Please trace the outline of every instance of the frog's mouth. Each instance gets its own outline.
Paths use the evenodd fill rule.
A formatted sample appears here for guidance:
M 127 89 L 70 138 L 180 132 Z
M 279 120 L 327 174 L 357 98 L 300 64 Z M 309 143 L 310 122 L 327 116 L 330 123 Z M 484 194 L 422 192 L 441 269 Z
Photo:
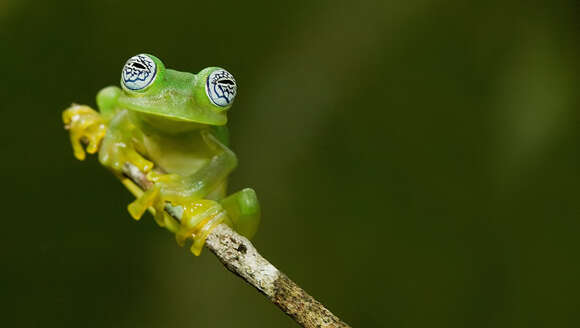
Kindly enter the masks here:
M 145 113 L 156 116 L 160 118 L 164 118 L 175 121 L 192 122 L 209 125 L 225 125 L 227 121 L 226 111 L 222 111 L 218 112 L 210 109 L 205 106 L 201 106 L 196 103 L 193 97 L 179 94 L 175 92 L 168 91 L 153 96 L 137 97 L 130 97 L 123 94 L 118 101 L 121 107 L 137 112 Z

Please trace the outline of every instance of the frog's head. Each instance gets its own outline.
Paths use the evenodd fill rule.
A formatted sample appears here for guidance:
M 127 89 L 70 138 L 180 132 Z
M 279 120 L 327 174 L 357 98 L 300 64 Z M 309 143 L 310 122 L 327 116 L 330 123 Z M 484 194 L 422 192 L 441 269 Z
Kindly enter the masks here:
M 237 91 L 236 81 L 230 73 L 220 67 L 208 67 L 195 74 L 166 69 L 163 63 L 156 57 L 148 54 L 141 54 L 130 58 L 122 69 L 121 82 L 123 92 L 118 99 L 119 105 L 130 110 L 172 120 L 190 122 L 211 125 L 223 125 L 227 123 L 226 111 L 231 107 Z

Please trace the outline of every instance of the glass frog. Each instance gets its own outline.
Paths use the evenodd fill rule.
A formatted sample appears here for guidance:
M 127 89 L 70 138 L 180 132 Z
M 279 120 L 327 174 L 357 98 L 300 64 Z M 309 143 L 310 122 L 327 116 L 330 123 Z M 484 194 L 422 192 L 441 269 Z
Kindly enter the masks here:
M 251 238 L 257 230 L 260 219 L 260 208 L 254 189 L 247 188 L 226 197 L 227 177 L 237 165 L 236 155 L 230 150 L 226 114 L 233 102 L 237 92 L 237 83 L 230 73 L 220 67 L 208 67 L 195 74 L 165 68 L 161 60 L 150 54 L 139 54 L 129 59 L 121 71 L 121 88 L 114 86 L 104 88 L 97 95 L 98 112 L 85 105 L 73 105 L 64 111 L 63 120 L 70 133 L 70 137 L 75 157 L 82 161 L 85 157 L 84 143 L 89 154 L 98 152 L 100 163 L 111 170 L 123 180 L 123 166 L 128 162 L 143 171 L 153 183 L 153 187 L 143 193 L 124 178 L 124 183 L 138 198 L 128 206 L 129 214 L 138 221 L 147 209 L 151 210 L 158 224 L 167 228 L 176 234 L 177 240 L 182 246 L 187 239 L 193 239 L 192 252 L 198 256 L 208 234 L 220 223 L 226 223 L 244 236 Z M 164 209 L 168 203 L 183 214 L 179 223 L 170 217 Z

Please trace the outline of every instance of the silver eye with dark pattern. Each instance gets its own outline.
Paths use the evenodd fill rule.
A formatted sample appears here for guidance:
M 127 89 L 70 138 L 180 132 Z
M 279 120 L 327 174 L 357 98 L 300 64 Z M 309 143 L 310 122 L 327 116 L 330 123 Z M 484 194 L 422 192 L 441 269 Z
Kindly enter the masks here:
M 123 67 L 122 76 L 122 81 L 125 88 L 134 91 L 144 90 L 154 82 L 157 75 L 157 65 L 151 57 L 145 54 L 140 54 L 130 58 Z
M 206 81 L 206 93 L 211 102 L 215 105 L 221 107 L 226 107 L 230 105 L 233 101 L 236 95 L 237 91 L 237 85 L 235 80 L 232 74 L 223 69 L 218 69 L 210 73 Z

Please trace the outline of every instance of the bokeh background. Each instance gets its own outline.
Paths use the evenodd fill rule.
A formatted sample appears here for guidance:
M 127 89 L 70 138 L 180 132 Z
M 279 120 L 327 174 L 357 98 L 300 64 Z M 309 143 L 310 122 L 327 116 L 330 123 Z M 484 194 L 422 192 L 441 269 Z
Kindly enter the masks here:
M 580 323 L 580 237 L 580 137 L 579 120 L 580 6 L 578 1 L 491 1 L 479 2 L 422 0 L 408 1 L 127 1 L 53 1 L 1 0 L 0 5 L 0 53 L 2 230 L 2 327 L 296 327 L 294 323 L 252 288 L 230 273 L 207 251 L 196 259 L 149 217 L 135 223 L 124 210 L 133 197 L 93 157 L 83 162 L 75 161 L 59 115 L 72 101 L 93 106 L 98 89 L 118 82 L 124 60 L 142 51 L 157 54 L 169 68 L 194 72 L 215 64 L 231 70 L 241 87 L 230 117 L 232 143 L 241 163 L 231 179 L 231 191 L 250 185 L 257 190 L 263 207 L 263 223 L 254 241 L 261 253 L 353 327 L 577 327 Z

